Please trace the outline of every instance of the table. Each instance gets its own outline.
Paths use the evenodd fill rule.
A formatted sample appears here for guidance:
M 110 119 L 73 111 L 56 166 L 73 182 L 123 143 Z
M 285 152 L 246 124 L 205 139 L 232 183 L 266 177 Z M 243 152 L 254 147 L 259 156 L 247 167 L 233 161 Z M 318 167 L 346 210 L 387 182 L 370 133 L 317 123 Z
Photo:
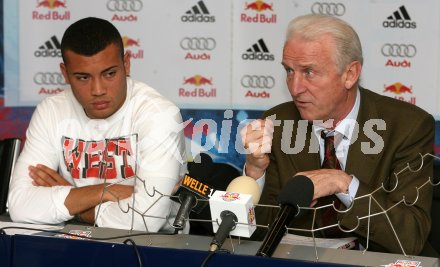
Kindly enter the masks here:
M 71 239 L 56 237 L 52 235 L 4 235 L 0 236 L 0 266 L 82 266 L 138 266 L 138 262 L 134 247 L 129 243 L 123 245 L 124 237 L 102 241 Z M 254 256 L 260 245 L 260 241 L 240 240 L 234 238 L 225 240 L 223 248 L 234 252 L 233 254 L 217 253 L 211 258 L 206 266 L 313 266 L 385 266 L 395 263 L 400 260 L 413 260 L 419 262 L 422 267 L 439 266 L 439 259 L 424 257 L 407 258 L 403 255 L 372 252 L 361 253 L 361 251 L 318 248 L 318 258 L 317 262 L 314 248 L 305 246 L 280 244 L 271 259 Z M 205 236 L 179 234 L 175 235 L 136 236 L 131 238 L 136 244 L 144 266 L 199 266 L 208 255 L 207 251 L 212 238 Z M 113 237 L 130 234 L 141 234 L 142 232 L 74 225 L 68 224 L 61 230 L 66 233 L 75 230 L 90 232 L 92 237 L 98 238 Z

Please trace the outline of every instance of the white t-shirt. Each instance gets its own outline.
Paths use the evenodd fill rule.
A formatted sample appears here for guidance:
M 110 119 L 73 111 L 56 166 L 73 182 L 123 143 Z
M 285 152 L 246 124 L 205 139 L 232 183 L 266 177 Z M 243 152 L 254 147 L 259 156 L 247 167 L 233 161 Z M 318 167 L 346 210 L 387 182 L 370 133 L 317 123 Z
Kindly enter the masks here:
M 116 202 L 107 202 L 95 207 L 96 225 L 101 226 L 125 229 L 147 230 L 151 232 L 173 230 L 164 218 L 171 222 L 178 206 L 167 197 L 162 197 L 158 192 L 168 195 L 185 171 L 185 156 L 182 118 L 178 108 L 152 88 L 143 83 L 127 78 L 127 97 L 122 107 L 109 118 L 98 120 L 88 118 L 83 109 L 70 90 L 47 98 L 38 105 L 33 115 L 26 133 L 26 143 L 17 161 L 10 185 L 8 203 L 10 215 L 13 221 L 44 224 L 56 224 L 72 219 L 64 203 L 71 188 L 104 183 L 135 184 L 135 192 L 132 197 Z M 42 164 L 58 171 L 73 186 L 59 186 L 49 187 L 33 186 L 27 167 Z M 159 218 L 154 218 L 147 216 L 152 215 Z

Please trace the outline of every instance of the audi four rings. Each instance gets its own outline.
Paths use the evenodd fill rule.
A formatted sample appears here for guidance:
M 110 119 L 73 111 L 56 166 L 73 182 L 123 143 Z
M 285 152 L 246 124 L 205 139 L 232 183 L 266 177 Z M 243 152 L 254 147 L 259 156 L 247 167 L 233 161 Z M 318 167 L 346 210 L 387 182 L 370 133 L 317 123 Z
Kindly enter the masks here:
M 206 50 L 210 51 L 214 49 L 216 47 L 216 43 L 215 39 L 208 37 L 209 38 L 199 37 L 186 37 L 182 39 L 180 43 L 180 47 L 185 50 Z
M 124 12 L 124 11 L 129 12 L 137 12 L 141 10 L 143 6 L 143 4 L 141 0 L 109 0 L 107 3 L 107 8 L 109 11 L 113 11 Z
M 275 85 L 275 79 L 271 76 L 248 75 L 244 75 L 241 80 L 241 85 L 246 88 L 255 88 L 270 89 L 274 87 Z
M 392 44 L 386 43 L 388 44 L 383 45 L 381 51 L 381 52 L 383 56 L 392 57 L 406 57 L 410 58 L 415 56 L 417 52 L 415 45 L 409 44 Z
M 340 3 L 325 3 L 315 2 L 311 7 L 311 12 L 314 14 L 320 14 L 337 16 L 341 16 L 345 14 L 346 9 L 344 4 Z
M 35 74 L 33 80 L 36 84 L 41 85 L 65 85 L 67 84 L 64 79 L 63 75 L 61 73 L 53 72 L 55 73 L 47 72 L 39 72 Z

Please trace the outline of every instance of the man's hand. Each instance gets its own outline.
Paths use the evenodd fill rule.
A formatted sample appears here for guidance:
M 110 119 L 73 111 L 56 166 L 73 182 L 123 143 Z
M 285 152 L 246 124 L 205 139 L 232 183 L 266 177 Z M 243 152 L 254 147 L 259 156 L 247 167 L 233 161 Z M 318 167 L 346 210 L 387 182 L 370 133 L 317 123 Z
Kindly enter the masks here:
M 242 129 L 240 133 L 244 147 L 249 153 L 246 157 L 246 175 L 251 177 L 257 179 L 263 175 L 268 166 L 270 161 L 267 153 L 270 153 L 272 144 L 274 128 L 273 122 L 269 119 L 263 120 L 259 119 L 252 122 Z
M 339 193 L 348 193 L 348 189 L 350 184 L 352 180 L 352 176 L 348 175 L 348 174 L 341 170 L 335 169 L 319 169 L 310 171 L 300 172 L 294 175 L 302 175 L 306 176 L 311 179 L 314 185 L 314 194 L 312 203 L 311 207 L 315 205 L 318 198 Z
M 174 186 L 172 190 L 171 195 L 172 195 L 177 192 L 177 191 L 181 185 L 183 181 L 185 176 L 183 176 Z
M 29 166 L 29 169 L 28 167 L 30 177 L 33 179 L 32 184 L 36 186 L 43 186 L 47 187 L 58 186 L 71 186 L 71 184 L 64 179 L 58 172 L 46 166 L 41 164 L 37 164 L 36 166 Z
M 95 221 L 95 209 L 93 208 L 91 208 L 78 214 L 76 215 L 80 218 L 76 218 L 81 222 L 85 222 L 86 223 L 93 224 Z

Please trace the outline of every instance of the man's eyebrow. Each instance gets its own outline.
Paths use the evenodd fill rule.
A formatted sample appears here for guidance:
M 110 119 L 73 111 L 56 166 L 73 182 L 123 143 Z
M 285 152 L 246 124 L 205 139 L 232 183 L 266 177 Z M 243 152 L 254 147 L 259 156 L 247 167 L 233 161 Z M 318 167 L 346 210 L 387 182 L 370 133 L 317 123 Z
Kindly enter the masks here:
M 82 76 L 86 75 L 89 75 L 89 73 L 81 72 L 74 72 L 73 75 L 84 75 Z
M 115 65 L 113 66 L 112 66 L 103 70 L 101 73 L 104 73 L 109 71 L 113 69 L 118 67 L 119 66 Z
M 109 67 L 105 69 L 102 71 L 100 72 L 103 73 L 104 73 L 113 69 L 113 68 L 117 68 L 119 66 L 115 65 L 110 67 Z M 73 75 L 90 75 L 90 73 L 82 72 L 74 72 Z

